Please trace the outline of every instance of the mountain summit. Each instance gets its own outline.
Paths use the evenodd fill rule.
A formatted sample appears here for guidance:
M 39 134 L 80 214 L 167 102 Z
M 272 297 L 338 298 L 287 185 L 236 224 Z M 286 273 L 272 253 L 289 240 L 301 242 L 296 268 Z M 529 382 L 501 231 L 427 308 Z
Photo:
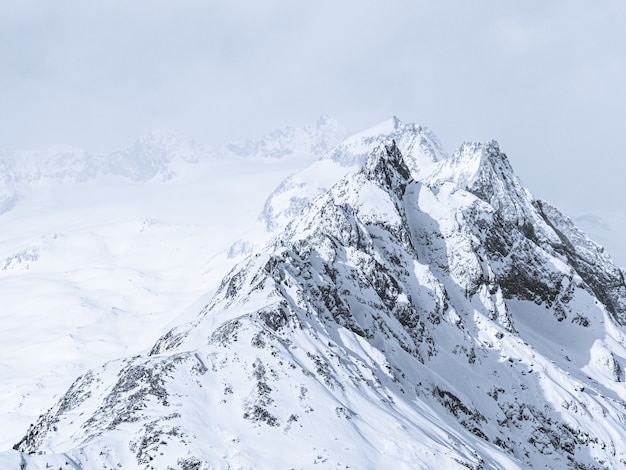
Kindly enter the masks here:
M 72 465 L 76 468 L 309 468 L 319 463 L 320 468 L 613 468 L 626 465 L 626 440 L 624 436 L 626 287 L 621 271 L 614 267 L 608 255 L 554 207 L 533 198 L 514 174 L 508 159 L 494 142 L 465 144 L 449 157 L 443 153 L 430 132 L 410 125 L 393 138 L 374 143 L 366 161 L 309 204 L 264 248 L 235 267 L 196 318 L 173 329 L 157 340 L 148 354 L 111 362 L 78 378 L 57 404 L 39 419 L 5 459 L 35 467 Z

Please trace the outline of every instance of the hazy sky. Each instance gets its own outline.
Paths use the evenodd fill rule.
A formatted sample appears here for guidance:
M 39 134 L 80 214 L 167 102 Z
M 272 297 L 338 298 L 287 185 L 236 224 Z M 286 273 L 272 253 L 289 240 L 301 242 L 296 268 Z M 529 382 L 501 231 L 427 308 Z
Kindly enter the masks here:
M 532 193 L 557 204 L 569 213 L 595 209 L 602 205 L 622 211 L 626 193 L 622 182 L 626 168 L 626 3 L 622 0 L 500 0 L 314 1 L 108 0 L 83 2 L 64 0 L 2 0 L 0 14 L 0 149 L 41 148 L 61 142 L 99 152 L 124 146 L 154 127 L 167 126 L 197 140 L 218 145 L 235 138 L 256 137 L 279 126 L 308 124 L 322 114 L 333 115 L 355 132 L 397 114 L 404 122 L 415 122 L 430 126 L 450 152 L 464 140 L 497 140 Z

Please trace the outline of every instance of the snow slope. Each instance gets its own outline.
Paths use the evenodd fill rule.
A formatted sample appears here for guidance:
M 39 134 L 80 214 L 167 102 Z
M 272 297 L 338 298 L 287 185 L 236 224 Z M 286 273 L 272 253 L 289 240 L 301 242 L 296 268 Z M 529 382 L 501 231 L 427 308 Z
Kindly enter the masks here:
M 227 147 L 216 150 L 181 137 L 166 128 L 149 133 L 128 147 L 102 156 L 67 147 L 55 147 L 43 152 L 4 153 L 0 159 L 0 194 L 6 195 L 1 216 L 2 234 L 0 241 L 0 321 L 0 423 L 0 449 L 10 448 L 26 431 L 30 422 L 52 405 L 77 376 L 106 361 L 138 353 L 150 347 L 156 337 L 190 306 L 195 316 L 197 300 L 215 288 L 234 262 L 230 258 L 208 261 L 244 234 L 261 210 L 263 198 L 289 174 L 320 158 L 325 148 L 335 145 L 345 129 L 338 122 L 326 117 L 303 129 L 278 130 L 263 138 L 255 152 L 234 154 Z M 281 158 L 263 153 L 265 146 L 280 150 Z
M 614 468 L 626 465 L 624 366 L 625 362 L 626 284 L 608 255 L 555 208 L 532 197 L 514 174 L 507 158 L 494 142 L 464 144 L 455 154 L 404 151 L 395 141 L 386 141 L 374 149 L 359 170 L 344 177 L 300 212 L 269 244 L 232 269 L 195 317 L 171 329 L 155 342 L 150 352 L 109 362 L 82 375 L 48 412 L 37 420 L 12 451 L 2 454 L 3 461 L 43 469 L 47 464 L 80 468 L 308 468 L 317 464 L 324 468 Z M 405 128 L 401 136 L 412 142 L 416 134 Z

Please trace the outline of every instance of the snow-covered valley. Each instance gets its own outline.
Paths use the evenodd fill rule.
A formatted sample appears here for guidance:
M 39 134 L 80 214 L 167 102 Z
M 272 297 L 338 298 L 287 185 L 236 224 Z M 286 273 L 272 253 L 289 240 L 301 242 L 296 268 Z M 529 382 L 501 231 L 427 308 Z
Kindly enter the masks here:
M 456 468 L 600 468 L 626 465 L 624 368 L 626 364 L 626 288 L 622 274 L 602 248 L 591 241 L 555 208 L 527 193 L 496 143 L 468 143 L 449 156 L 429 129 L 393 119 L 349 138 L 340 124 L 325 117 L 313 126 L 276 132 L 257 142 L 244 141 L 218 151 L 160 132 L 109 158 L 70 153 L 73 161 L 28 156 L 47 165 L 4 166 L 3 235 L 0 245 L 2 316 L 0 412 L 2 420 L 0 463 L 4 466 L 98 468 L 345 468 Z

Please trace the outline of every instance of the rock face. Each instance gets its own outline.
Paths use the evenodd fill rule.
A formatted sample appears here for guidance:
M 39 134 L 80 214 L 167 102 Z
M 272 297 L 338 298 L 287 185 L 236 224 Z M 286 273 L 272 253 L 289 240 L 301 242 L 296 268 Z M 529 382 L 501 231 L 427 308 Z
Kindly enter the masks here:
M 318 463 L 323 468 L 614 468 L 626 465 L 626 391 L 624 387 L 626 291 L 623 277 L 605 253 L 550 204 L 534 200 L 521 184 L 497 144 L 465 144 L 451 156 L 433 151 L 429 169 L 419 165 L 426 153 L 406 151 L 393 139 L 378 145 L 357 172 L 348 175 L 311 203 L 265 249 L 234 268 L 196 319 L 173 329 L 156 342 L 149 354 L 111 362 L 80 377 L 52 409 L 40 418 L 6 458 L 31 466 L 73 465 L 77 468 L 309 468 Z M 401 137 L 413 143 L 416 130 L 404 128 Z

